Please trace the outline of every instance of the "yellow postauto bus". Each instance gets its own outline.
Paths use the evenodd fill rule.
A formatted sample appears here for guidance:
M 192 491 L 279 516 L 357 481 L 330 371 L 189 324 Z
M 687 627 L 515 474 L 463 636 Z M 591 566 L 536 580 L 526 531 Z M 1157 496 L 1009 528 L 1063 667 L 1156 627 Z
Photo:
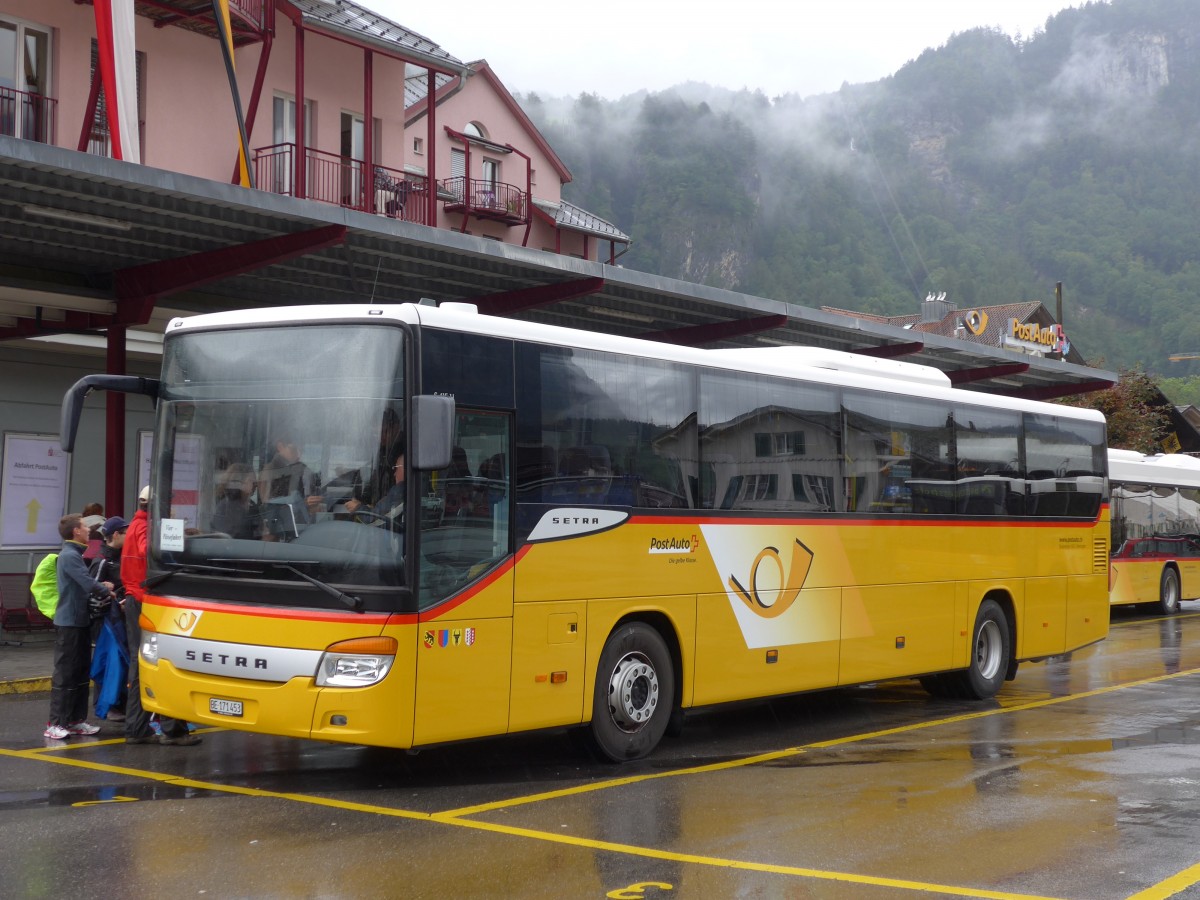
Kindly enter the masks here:
M 84 395 L 94 387 L 151 394 L 157 405 L 141 680 L 145 708 L 200 723 L 279 735 L 405 748 L 536 729 L 584 725 L 599 753 L 615 761 L 644 757 L 691 707 L 910 676 L 938 695 L 990 698 L 1019 664 L 1096 642 L 1107 635 L 1108 509 L 1104 420 L 1095 412 L 958 390 L 936 369 L 802 347 L 703 350 L 477 315 L 471 307 L 406 305 L 283 308 L 195 316 L 168 324 L 161 380 L 95 375 L 81 380 L 64 400 L 64 444 L 69 450 Z
M 1111 537 L 1110 604 L 1154 606 L 1162 614 L 1178 613 L 1181 600 L 1200 599 L 1200 460 L 1181 454 L 1144 455 L 1134 451 L 1114 449 L 1108 450 L 1111 488 Z

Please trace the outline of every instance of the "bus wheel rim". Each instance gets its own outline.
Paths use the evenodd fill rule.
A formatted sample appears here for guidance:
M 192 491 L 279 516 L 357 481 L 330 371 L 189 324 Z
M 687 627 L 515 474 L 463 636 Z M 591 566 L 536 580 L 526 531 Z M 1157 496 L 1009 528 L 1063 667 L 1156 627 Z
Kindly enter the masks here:
M 648 659 L 640 653 L 630 653 L 623 657 L 614 668 L 609 683 L 609 710 L 615 724 L 625 732 L 636 732 L 646 725 L 652 717 L 659 701 L 659 683 L 656 671 Z
M 998 623 L 990 620 L 984 622 L 979 630 L 976 641 L 976 664 L 980 674 L 983 678 L 989 680 L 995 677 L 1001 667 L 1003 644 L 1002 637 Z

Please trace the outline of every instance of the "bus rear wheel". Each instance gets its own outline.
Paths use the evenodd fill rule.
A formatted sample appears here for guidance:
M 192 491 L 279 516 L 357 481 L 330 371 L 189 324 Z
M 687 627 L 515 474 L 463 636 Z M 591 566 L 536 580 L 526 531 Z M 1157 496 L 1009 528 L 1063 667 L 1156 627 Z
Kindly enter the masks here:
M 1181 594 L 1179 575 L 1175 569 L 1168 566 L 1163 570 L 1160 580 L 1160 592 L 1159 609 L 1162 614 L 1167 615 L 1176 613 L 1180 610 Z
M 1009 625 L 1007 617 L 1000 605 L 992 599 L 986 599 L 981 603 L 975 622 L 968 669 L 922 677 L 919 681 L 927 691 L 935 696 L 959 699 L 986 699 L 995 695 L 1002 685 L 1009 667 L 1011 654 Z
M 600 658 L 594 692 L 590 736 L 593 747 L 603 757 L 615 763 L 646 757 L 658 744 L 667 728 L 674 702 L 674 674 L 669 651 L 664 640 L 656 630 L 643 622 L 630 622 L 621 626 L 608 638 Z

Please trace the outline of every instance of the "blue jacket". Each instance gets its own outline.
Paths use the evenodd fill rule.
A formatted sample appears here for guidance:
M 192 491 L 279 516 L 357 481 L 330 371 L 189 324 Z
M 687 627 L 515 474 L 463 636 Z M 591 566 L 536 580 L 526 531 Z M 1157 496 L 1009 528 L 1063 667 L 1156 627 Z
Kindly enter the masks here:
M 88 566 L 82 554 L 87 549 L 85 545 L 68 540 L 64 542 L 57 560 L 57 580 L 59 599 L 53 621 L 56 626 L 77 627 L 88 627 L 90 623 L 89 598 L 94 593 L 107 594 L 107 589 L 88 573 Z

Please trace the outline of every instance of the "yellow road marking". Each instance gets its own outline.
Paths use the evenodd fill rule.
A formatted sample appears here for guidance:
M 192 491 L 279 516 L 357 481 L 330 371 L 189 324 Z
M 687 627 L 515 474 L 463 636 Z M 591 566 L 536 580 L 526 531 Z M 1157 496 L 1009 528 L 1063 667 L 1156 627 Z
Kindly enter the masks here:
M 1200 864 L 1197 864 L 1161 882 L 1131 896 L 1126 900 L 1164 900 L 1200 882 Z
M 118 744 L 121 739 L 16 751 L 0 748 L 0 756 L 29 759 L 142 778 L 185 787 L 244 796 L 270 798 L 348 811 L 430 822 L 602 851 L 660 860 L 716 867 L 992 900 L 1056 900 L 1050 897 L 993 891 L 842 872 L 704 856 L 572 836 L 465 818 L 470 815 L 639 783 L 655 779 L 733 769 L 799 755 L 809 750 L 843 745 L 1007 713 L 1036 709 L 1198 674 L 1200 667 L 1076 693 L 842 737 L 739 759 L 657 773 L 622 778 L 435 813 L 429 813 L 286 792 L 280 792 L 207 782 L 161 773 L 81 760 L 59 755 L 63 750 Z M 1200 863 L 1134 895 L 1126 900 L 1162 900 L 1200 881 Z

